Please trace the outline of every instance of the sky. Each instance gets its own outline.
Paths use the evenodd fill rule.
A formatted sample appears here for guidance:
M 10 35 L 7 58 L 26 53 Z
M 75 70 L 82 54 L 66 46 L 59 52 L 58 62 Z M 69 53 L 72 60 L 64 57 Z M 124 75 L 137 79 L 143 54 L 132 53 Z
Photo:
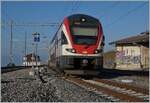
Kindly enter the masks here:
M 36 32 L 40 33 L 40 41 L 38 44 L 38 54 L 41 58 L 42 62 L 46 62 L 48 58 L 48 52 L 47 48 L 51 39 L 56 32 L 59 26 L 58 25 L 52 26 L 39 26 L 40 23 L 41 24 L 52 24 L 54 23 L 61 24 L 64 18 L 72 14 L 77 14 L 77 13 L 89 15 L 99 19 L 102 25 L 104 34 L 105 36 L 105 51 L 109 51 L 115 48 L 109 44 L 110 42 L 131 36 L 140 34 L 140 33 L 145 31 L 148 30 L 149 26 L 149 2 L 147 1 L 1 1 L 1 25 L 2 23 L 1 30 L 1 64 L 2 66 L 6 66 L 9 62 L 9 51 L 10 29 L 10 21 L 12 20 L 14 25 L 13 28 L 13 60 L 16 65 L 21 65 L 22 63 L 22 58 L 24 55 L 24 50 L 25 32 L 27 35 L 27 54 L 32 52 L 32 46 L 33 40 L 32 33 Z M 37 24 L 38 26 L 34 26 L 32 25 L 28 26 L 25 24 Z M 17 24 L 19 25 L 23 24 L 25 26 L 17 26 Z

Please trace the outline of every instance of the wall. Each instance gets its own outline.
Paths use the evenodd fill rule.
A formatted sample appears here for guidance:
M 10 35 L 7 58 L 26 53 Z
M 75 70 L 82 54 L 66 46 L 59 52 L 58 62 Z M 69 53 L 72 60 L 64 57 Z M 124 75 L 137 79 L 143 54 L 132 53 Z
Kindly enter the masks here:
M 121 69 L 141 69 L 146 68 L 148 64 L 149 58 L 147 58 L 148 54 L 148 50 L 150 49 L 142 46 L 117 46 L 116 49 L 117 53 L 116 51 L 116 68 Z
M 149 69 L 149 48 L 144 46 L 141 46 L 142 58 L 141 62 L 143 67 L 144 68 Z
M 23 62 L 23 66 L 26 66 L 24 65 L 28 66 L 32 66 L 32 65 L 36 66 L 36 62 Z M 38 67 L 40 65 L 42 64 L 39 62 L 37 62 Z
M 115 55 L 115 51 L 108 51 L 110 52 L 105 52 L 103 56 L 103 64 L 104 68 L 108 68 L 113 69 L 115 68 L 115 57 L 116 59 Z

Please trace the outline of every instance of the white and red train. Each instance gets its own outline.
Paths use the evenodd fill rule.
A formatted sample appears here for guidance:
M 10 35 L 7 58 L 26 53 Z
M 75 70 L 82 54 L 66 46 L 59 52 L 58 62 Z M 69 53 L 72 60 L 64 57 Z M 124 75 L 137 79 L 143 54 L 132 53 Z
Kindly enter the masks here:
M 61 71 L 65 72 L 69 74 L 88 75 L 94 75 L 99 73 L 99 71 L 103 66 L 103 53 L 104 41 L 104 37 L 102 28 L 101 24 L 98 19 L 95 18 L 87 15 L 79 14 L 75 14 L 65 18 L 58 30 L 51 41 L 49 55 L 49 66 L 55 67 L 56 68 Z

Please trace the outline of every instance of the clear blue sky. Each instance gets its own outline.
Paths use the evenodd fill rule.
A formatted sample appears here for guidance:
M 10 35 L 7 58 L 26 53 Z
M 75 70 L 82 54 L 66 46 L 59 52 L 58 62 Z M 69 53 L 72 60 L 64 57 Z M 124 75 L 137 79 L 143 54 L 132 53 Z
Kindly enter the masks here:
M 49 23 L 60 23 L 62 22 L 64 17 L 72 14 L 79 13 L 90 15 L 99 19 L 102 24 L 104 33 L 106 40 L 105 39 L 106 42 L 105 51 L 111 50 L 113 46 L 109 46 L 109 42 L 130 36 L 139 34 L 140 33 L 144 31 L 148 30 L 149 22 L 149 3 L 146 1 L 121 1 L 123 2 L 115 1 L 106 1 L 108 2 L 100 1 L 74 1 L 76 2 L 70 1 L 47 1 L 45 2 L 41 1 L 37 2 L 29 1 L 28 2 L 22 1 L 23 2 L 16 1 L 10 2 L 12 1 L 3 1 L 2 3 L 1 1 L 2 17 L 1 19 L 2 23 L 2 34 L 1 38 L 2 42 L 1 41 L 2 47 L 1 45 L 2 66 L 4 66 L 9 62 L 8 60 L 9 40 L 10 28 L 8 24 L 11 19 L 17 24 L 21 24 L 26 23 L 24 24 L 33 23 L 38 23 L 42 24 Z M 25 32 L 27 32 L 27 53 L 31 53 L 32 49 L 31 47 L 32 39 L 32 33 L 35 32 L 39 32 L 41 35 L 41 41 L 39 45 L 39 49 L 38 52 L 41 57 L 42 60 L 45 61 L 48 59 L 48 54 L 46 50 L 43 49 L 46 48 L 46 47 L 48 43 L 57 30 L 58 27 L 47 26 L 43 27 L 23 26 L 14 26 L 13 29 L 13 44 L 14 44 L 13 48 L 14 62 L 18 65 L 22 64 L 22 59 L 24 48 L 24 40 Z M 46 36 L 48 38 L 43 38 Z

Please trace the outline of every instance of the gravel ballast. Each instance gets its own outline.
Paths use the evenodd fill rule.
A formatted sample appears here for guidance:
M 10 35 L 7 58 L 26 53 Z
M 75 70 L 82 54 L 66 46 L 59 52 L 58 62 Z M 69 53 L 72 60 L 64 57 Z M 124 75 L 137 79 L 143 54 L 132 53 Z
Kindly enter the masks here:
M 27 70 L 20 70 L 12 72 L 4 73 L 1 76 L 1 101 L 4 102 L 109 102 L 112 100 L 107 99 L 104 97 L 91 91 L 89 91 L 78 86 L 67 81 L 66 81 L 63 79 L 54 75 L 54 74 L 49 73 L 48 77 L 45 79 L 47 82 L 48 83 L 43 83 L 40 81 L 30 76 L 29 75 L 29 69 L 25 69 Z

